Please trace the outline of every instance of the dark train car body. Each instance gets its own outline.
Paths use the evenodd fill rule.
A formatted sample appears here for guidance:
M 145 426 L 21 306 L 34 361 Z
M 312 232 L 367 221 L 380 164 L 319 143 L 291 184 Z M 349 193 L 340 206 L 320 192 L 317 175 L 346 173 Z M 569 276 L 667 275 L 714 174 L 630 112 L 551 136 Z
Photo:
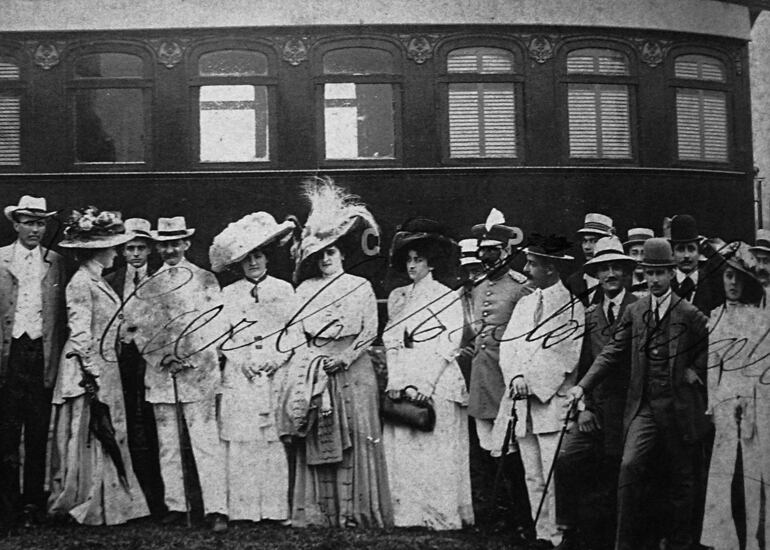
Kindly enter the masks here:
M 682 212 L 697 216 L 702 234 L 749 239 L 753 231 L 752 144 L 747 44 L 757 4 L 705 0 L 533 1 L 322 2 L 310 4 L 229 1 L 95 2 L 10 0 L 0 28 L 0 123 L 4 135 L 0 155 L 0 196 L 4 204 L 15 203 L 22 194 L 43 195 L 54 210 L 92 204 L 155 220 L 159 216 L 183 215 L 197 231 L 191 257 L 204 264 L 210 240 L 230 222 L 252 211 L 267 210 L 280 219 L 289 213 L 305 217 L 308 208 L 299 197 L 300 181 L 312 175 L 329 175 L 362 197 L 382 225 L 384 251 L 399 222 L 418 214 L 444 221 L 456 237 L 463 237 L 495 207 L 526 232 L 574 234 L 587 211 L 610 214 L 622 236 L 629 227 L 648 226 L 660 231 L 662 217 Z M 228 136 L 227 123 L 241 109 L 254 124 Z M 382 281 L 384 262 L 373 262 L 365 271 Z M 13 238 L 9 223 L 0 228 L 1 241 Z M 289 276 L 288 258 L 282 258 L 278 275 Z

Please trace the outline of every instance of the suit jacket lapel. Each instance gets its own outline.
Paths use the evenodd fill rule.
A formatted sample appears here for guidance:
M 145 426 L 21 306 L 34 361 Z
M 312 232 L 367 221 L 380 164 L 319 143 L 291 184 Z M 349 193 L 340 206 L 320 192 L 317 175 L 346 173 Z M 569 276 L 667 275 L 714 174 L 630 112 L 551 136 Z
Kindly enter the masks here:
M 112 288 L 106 283 L 102 277 L 98 277 L 92 274 L 92 278 L 96 283 L 98 288 L 103 292 L 114 302 L 119 305 L 120 303 L 120 299 Z
M 678 352 L 679 343 L 683 340 L 684 335 L 682 317 L 678 303 L 672 300 L 669 309 L 669 332 L 668 336 L 669 340 L 669 367 L 672 374 L 675 365 Z
M 14 280 L 18 280 L 18 278 L 12 269 L 12 265 L 14 245 L 12 244 L 0 250 L 0 262 L 7 270 L 12 276 Z
M 42 261 L 41 274 L 41 281 L 44 281 L 49 274 L 52 263 L 48 257 L 49 253 L 48 249 L 41 246 L 40 249 Z

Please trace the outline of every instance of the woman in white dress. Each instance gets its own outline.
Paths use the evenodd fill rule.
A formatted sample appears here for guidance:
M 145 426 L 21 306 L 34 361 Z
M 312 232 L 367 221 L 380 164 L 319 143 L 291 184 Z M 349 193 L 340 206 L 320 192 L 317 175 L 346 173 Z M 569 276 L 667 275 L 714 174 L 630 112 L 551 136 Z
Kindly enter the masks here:
M 758 533 L 764 525 L 763 539 L 767 535 L 770 519 L 760 501 L 762 485 L 769 481 L 764 470 L 768 461 L 766 451 L 768 432 L 768 410 L 765 406 L 767 378 L 762 384 L 762 374 L 770 365 L 770 345 L 766 334 L 770 326 L 767 312 L 757 307 L 763 295 L 763 288 L 749 267 L 751 258 L 744 243 L 735 243 L 727 247 L 723 281 L 726 299 L 723 305 L 712 312 L 709 323 L 709 340 L 708 401 L 715 427 L 715 438 L 709 472 L 702 538 L 702 543 L 717 550 L 734 550 L 740 547 L 736 523 L 742 525 L 746 535 L 746 550 L 759 549 Z M 745 506 L 745 515 L 732 508 L 733 492 L 740 488 Z M 739 444 L 742 452 L 742 476 L 737 460 Z
M 66 223 L 61 247 L 75 249 L 80 266 L 66 287 L 66 297 L 69 337 L 63 349 L 60 367 L 53 395 L 54 435 L 51 457 L 51 491 L 48 507 L 50 515 L 68 514 L 78 522 L 87 525 L 112 525 L 149 515 L 145 497 L 133 471 L 128 445 L 126 415 L 116 347 L 121 299 L 102 277 L 102 270 L 111 267 L 117 253 L 115 247 L 128 241 L 133 236 L 125 234 L 119 212 L 100 212 L 91 206 L 80 212 L 75 212 Z M 91 428 L 93 398 L 107 406 L 115 432 L 111 446 L 104 445 Z
M 288 487 L 289 482 L 287 457 L 276 428 L 276 416 L 285 372 L 284 365 L 291 354 L 291 318 L 296 309 L 294 290 L 290 283 L 267 275 L 268 261 L 280 241 L 292 232 L 294 225 L 290 220 L 278 224 L 269 213 L 259 212 L 247 216 L 229 226 L 215 238 L 209 252 L 213 272 L 219 272 L 230 266 L 243 277 L 223 289 L 223 315 L 231 332 L 219 349 L 226 359 L 223 376 L 220 416 L 220 436 L 226 446 L 226 468 L 229 520 L 267 520 L 286 521 L 289 517 Z
M 423 526 L 435 529 L 459 529 L 474 523 L 471 497 L 466 387 L 456 357 L 461 342 L 463 325 L 463 310 L 457 294 L 433 278 L 433 272 L 438 262 L 450 256 L 453 243 L 442 235 L 438 224 L 429 220 L 417 219 L 408 222 L 396 236 L 391 251 L 391 264 L 393 268 L 406 272 L 413 284 L 392 290 L 388 299 L 388 322 L 382 337 L 387 356 L 388 378 L 387 393 L 394 398 L 407 387 L 406 396 L 418 401 L 431 400 L 437 421 L 432 432 L 423 432 L 408 426 L 384 422 L 383 435 L 396 526 Z

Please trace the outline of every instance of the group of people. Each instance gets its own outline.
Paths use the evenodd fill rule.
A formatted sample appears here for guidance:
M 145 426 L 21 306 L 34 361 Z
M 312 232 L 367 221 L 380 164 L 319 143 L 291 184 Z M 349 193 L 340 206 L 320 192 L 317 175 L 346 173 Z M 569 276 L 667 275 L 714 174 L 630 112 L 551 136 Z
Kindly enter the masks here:
M 192 451 L 204 509 L 215 532 L 226 531 L 230 520 L 273 521 L 296 526 L 418 526 L 455 530 L 474 524 L 474 498 L 480 492 L 502 496 L 511 509 L 506 519 L 520 547 L 614 548 L 761 548 L 770 528 L 763 500 L 770 426 L 770 314 L 770 231 L 760 230 L 753 246 L 702 237 L 691 215 L 675 215 L 662 238 L 645 228 L 632 228 L 622 243 L 609 216 L 591 213 L 577 233 L 587 261 L 579 272 L 565 278 L 571 244 L 565 237 L 533 234 L 525 241 L 496 208 L 458 244 L 437 221 L 414 217 L 399 227 L 387 254 L 391 271 L 408 283 L 389 292 L 386 323 L 381 324 L 372 283 L 345 270 L 368 236 L 379 236 L 379 225 L 365 205 L 328 179 L 314 179 L 303 188 L 311 210 L 304 224 L 257 211 L 229 224 L 209 246 L 210 269 L 239 279 L 221 289 L 216 276 L 186 259 L 195 232 L 182 217 L 160 218 L 154 231 L 149 221 L 87 207 L 66 218 L 60 249 L 73 252 L 78 268 L 70 278 L 63 256 L 41 244 L 51 216 L 44 198 L 25 196 L 4 211 L 18 239 L 0 250 L 0 329 L 4 333 L 0 370 L 0 504 L 5 531 L 19 523 L 31 526 L 45 514 L 67 516 L 86 525 L 117 524 L 155 513 L 167 524 L 183 522 L 190 509 L 190 462 L 183 458 L 187 444 Z M 294 263 L 293 284 L 269 275 L 270 259 L 289 242 Z M 477 441 L 483 453 L 481 468 L 496 475 L 490 487 L 471 487 L 469 447 Z M 458 252 L 465 281 L 455 290 L 441 282 Z M 387 381 L 381 389 L 372 357 L 375 344 L 385 350 Z M 403 417 L 380 418 L 384 399 L 402 406 Z M 427 428 L 411 419 L 428 411 L 433 419 Z M 511 268 L 521 257 L 523 274 Z M 125 264 L 112 268 L 119 253 Z

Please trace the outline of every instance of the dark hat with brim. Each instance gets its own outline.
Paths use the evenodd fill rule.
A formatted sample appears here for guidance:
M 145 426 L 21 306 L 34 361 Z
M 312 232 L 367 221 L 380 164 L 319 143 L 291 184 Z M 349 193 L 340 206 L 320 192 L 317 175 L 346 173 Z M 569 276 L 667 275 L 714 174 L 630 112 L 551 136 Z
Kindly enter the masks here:
M 671 230 L 671 236 L 669 240 L 672 244 L 694 242 L 699 241 L 701 237 L 698 232 L 695 219 L 689 215 L 677 215 L 672 218 L 670 232 Z
M 644 260 L 637 265 L 644 268 L 667 267 L 674 267 L 679 264 L 674 257 L 671 245 L 666 238 L 651 238 L 644 242 Z
M 770 254 L 770 230 L 764 229 L 759 229 L 757 232 L 755 245 L 748 248 L 750 252 L 764 252 Z
M 532 234 L 530 240 L 530 244 L 524 249 L 524 253 L 556 260 L 570 261 L 575 258 L 565 253 L 571 247 L 571 243 L 563 237 L 554 235 L 545 236 L 537 234 Z
M 428 245 L 437 247 L 439 253 L 442 258 L 449 258 L 457 246 L 456 242 L 445 235 L 445 228 L 437 222 L 428 218 L 416 217 L 403 223 L 396 233 L 391 244 L 390 255 L 390 264 L 393 269 L 400 272 L 406 272 L 406 257 L 411 247 Z
M 471 232 L 478 242 L 478 246 L 508 246 L 510 242 L 516 238 L 519 231 L 513 227 L 501 224 L 495 224 L 487 228 L 486 224 L 477 224 L 472 227 Z

